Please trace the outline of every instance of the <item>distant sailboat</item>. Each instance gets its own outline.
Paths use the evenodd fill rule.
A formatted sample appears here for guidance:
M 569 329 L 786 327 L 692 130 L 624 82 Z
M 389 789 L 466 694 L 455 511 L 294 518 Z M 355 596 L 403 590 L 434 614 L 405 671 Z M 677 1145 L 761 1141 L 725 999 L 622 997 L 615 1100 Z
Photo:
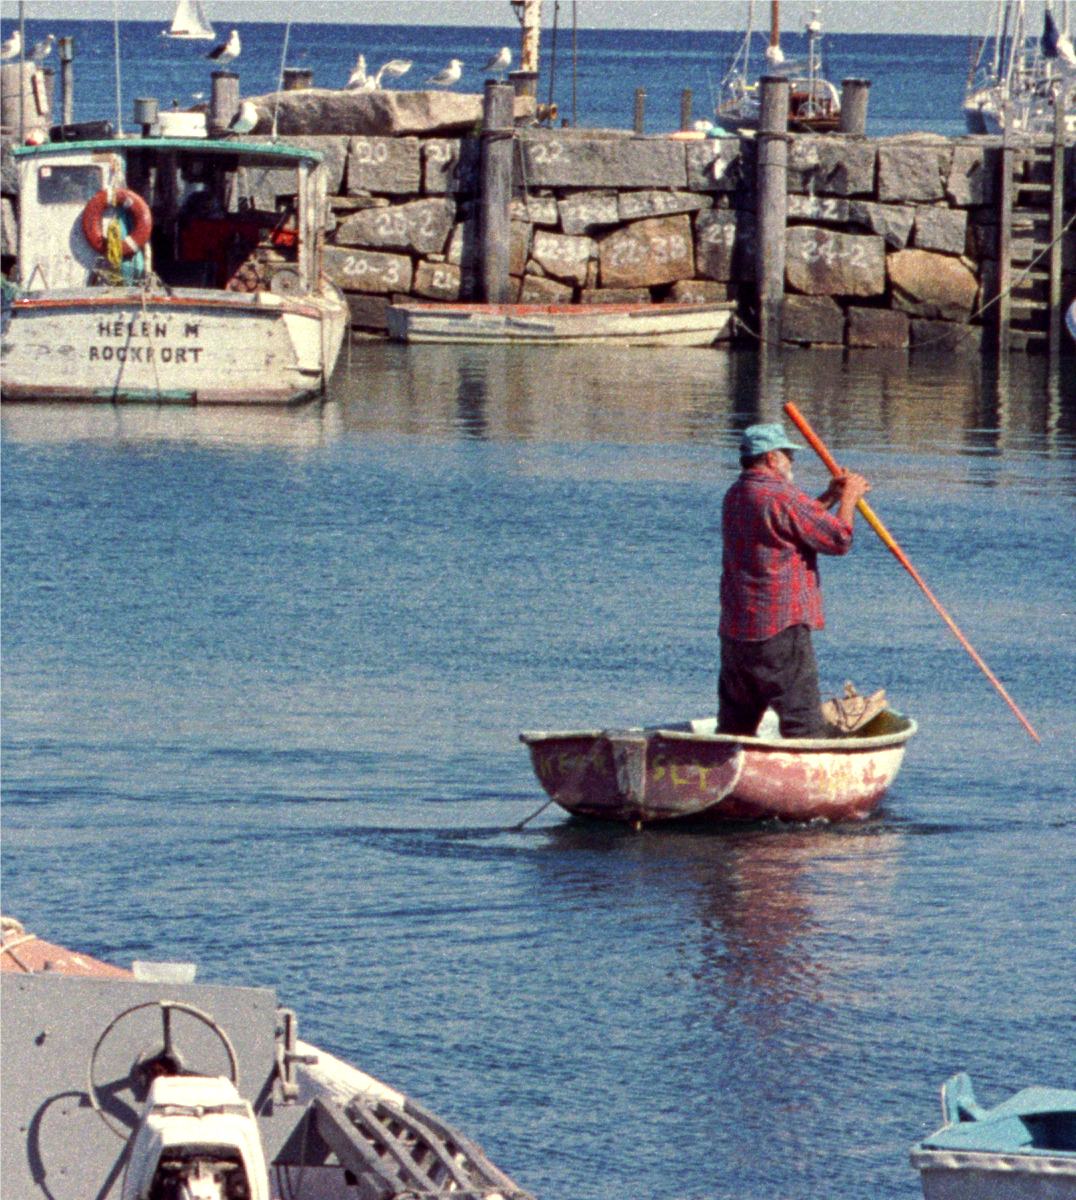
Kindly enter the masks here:
M 202 0 L 177 0 L 174 14 L 170 28 L 162 31 L 162 36 L 187 40 L 213 40 L 216 36 L 213 28 L 206 17 Z

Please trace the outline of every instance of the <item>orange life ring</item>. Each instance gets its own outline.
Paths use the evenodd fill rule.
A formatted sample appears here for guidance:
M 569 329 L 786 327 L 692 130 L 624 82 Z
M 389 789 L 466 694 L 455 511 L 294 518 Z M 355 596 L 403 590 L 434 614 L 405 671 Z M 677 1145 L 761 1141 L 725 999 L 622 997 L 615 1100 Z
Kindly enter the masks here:
M 99 190 L 87 203 L 82 213 L 82 226 L 84 235 L 89 245 L 99 254 L 106 253 L 106 234 L 101 223 L 105 212 L 109 208 L 123 209 L 133 216 L 133 227 L 123 240 L 123 254 L 125 258 L 132 257 L 146 245 L 152 230 L 152 214 L 147 202 L 135 192 L 125 188 L 106 189 Z

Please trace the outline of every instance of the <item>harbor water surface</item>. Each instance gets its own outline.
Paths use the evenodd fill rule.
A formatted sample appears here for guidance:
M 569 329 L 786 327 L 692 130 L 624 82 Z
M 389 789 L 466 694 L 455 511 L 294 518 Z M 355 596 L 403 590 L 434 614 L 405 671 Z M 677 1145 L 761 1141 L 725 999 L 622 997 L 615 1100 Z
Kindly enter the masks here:
M 1076 389 L 1040 360 L 1015 360 L 1008 375 L 959 359 L 794 354 L 764 367 L 750 352 L 410 348 L 372 342 L 353 346 L 325 404 L 284 411 L 3 406 L 3 907 L 39 934 L 125 964 L 136 958 L 196 960 L 202 980 L 273 986 L 300 1015 L 302 1035 L 414 1095 L 477 1139 L 497 1162 L 544 1200 L 744 1200 L 916 1196 L 907 1147 L 938 1123 L 937 1085 L 966 1068 L 987 1104 L 1032 1082 L 1074 1086 L 1075 612 L 1072 546 L 1076 489 Z M 516 829 L 543 801 L 518 730 L 619 725 L 705 715 L 714 706 L 720 497 L 736 472 L 736 431 L 794 398 L 840 459 L 873 480 L 872 505 L 1043 736 L 1036 747 L 912 583 L 865 525 L 850 557 L 822 566 L 829 626 L 818 642 L 824 686 L 880 687 L 922 726 L 895 787 L 875 819 L 851 826 L 626 829 L 579 823 L 553 807 Z M 823 469 L 804 452 L 795 466 L 802 485 L 821 490 Z

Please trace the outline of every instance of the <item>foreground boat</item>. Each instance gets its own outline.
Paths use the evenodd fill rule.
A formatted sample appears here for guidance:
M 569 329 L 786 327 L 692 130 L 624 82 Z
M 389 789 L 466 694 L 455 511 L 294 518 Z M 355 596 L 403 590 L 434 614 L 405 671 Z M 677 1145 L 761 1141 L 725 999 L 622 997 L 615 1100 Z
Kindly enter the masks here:
M 710 344 L 729 333 L 734 304 L 728 303 L 687 304 L 669 303 L 644 303 L 585 305 L 551 305 L 416 302 L 391 305 L 386 313 L 389 336 L 408 343 L 447 342 L 478 343 L 563 344 L 610 342 L 640 346 L 665 345 L 698 346 Z
M 2 395 L 9 400 L 140 401 L 190 403 L 293 403 L 323 390 L 340 350 L 349 314 L 343 294 L 320 273 L 325 196 L 318 153 L 298 148 L 201 137 L 134 137 L 15 148 L 20 187 L 19 280 L 4 305 Z M 258 178 L 272 179 L 272 199 L 257 190 Z
M 0 1186 L 4 1196 L 64 1200 L 92 1196 L 99 1200 L 265 1200 L 295 1196 L 307 1200 L 398 1200 L 401 1196 L 466 1197 L 470 1200 L 531 1200 L 470 1141 L 405 1095 L 296 1037 L 296 1020 L 270 989 L 196 984 L 191 964 L 135 963 L 131 972 L 42 941 L 5 917 L 2 956 L 2 1035 L 4 1075 Z
M 976 1102 L 969 1075 L 961 1073 L 947 1080 L 942 1090 L 943 1126 L 911 1150 L 912 1165 L 919 1171 L 925 1200 L 1074 1200 L 1076 1196 L 1076 1091 L 1038 1086 L 1025 1088 L 994 1108 L 985 1109 Z
M 876 808 L 898 773 L 908 741 L 918 729 L 914 720 L 886 709 L 850 736 L 830 739 L 783 739 L 762 727 L 763 736 L 743 737 L 716 733 L 714 718 L 647 728 L 592 731 L 524 732 L 519 738 L 529 747 L 536 776 L 551 799 L 572 814 L 638 824 L 688 818 L 727 821 L 774 819 L 791 821 L 863 819 Z

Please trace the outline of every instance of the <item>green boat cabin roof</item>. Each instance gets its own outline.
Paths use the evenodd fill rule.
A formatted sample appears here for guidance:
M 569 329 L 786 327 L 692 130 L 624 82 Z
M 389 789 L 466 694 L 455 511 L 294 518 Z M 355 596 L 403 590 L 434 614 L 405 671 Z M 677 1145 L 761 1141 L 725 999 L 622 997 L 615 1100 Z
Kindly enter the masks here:
M 277 162 L 320 162 L 323 158 L 322 152 L 279 142 L 248 142 L 225 138 L 184 138 L 135 136 L 77 141 L 51 142 L 36 146 L 16 146 L 12 152 L 18 158 L 48 158 L 79 153 L 124 152 L 132 150 L 182 151 L 233 156 Z

